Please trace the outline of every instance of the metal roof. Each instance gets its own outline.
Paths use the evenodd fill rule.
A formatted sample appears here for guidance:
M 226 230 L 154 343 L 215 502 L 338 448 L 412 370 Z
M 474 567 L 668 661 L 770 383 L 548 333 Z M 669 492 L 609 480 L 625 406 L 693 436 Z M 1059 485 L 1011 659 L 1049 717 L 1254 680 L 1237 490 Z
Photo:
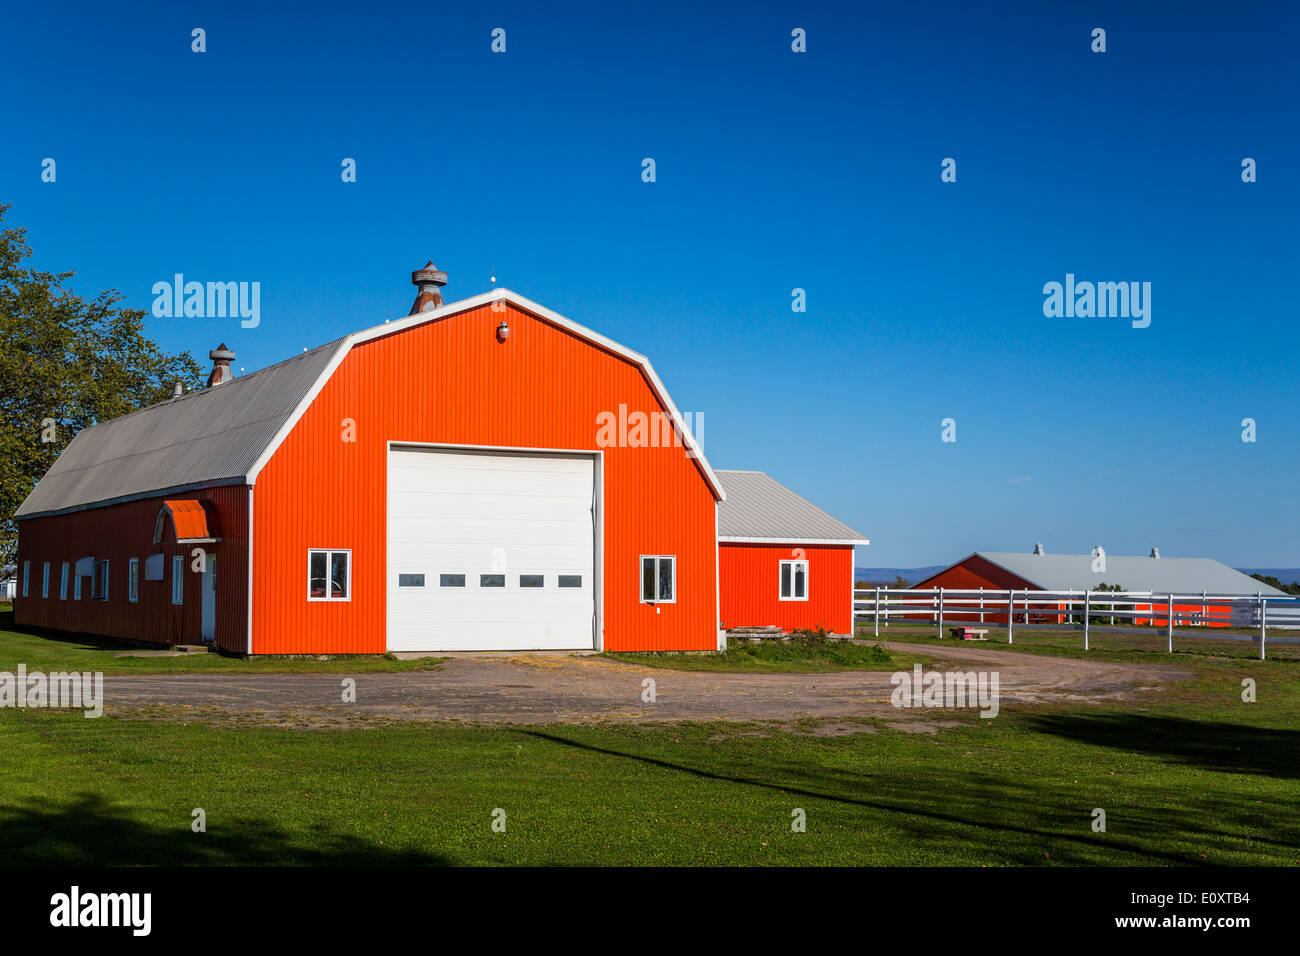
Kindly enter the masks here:
M 716 472 L 726 491 L 726 499 L 718 504 L 718 533 L 720 542 L 732 541 L 784 543 L 811 543 L 870 544 L 865 536 L 827 513 L 762 472 L 756 471 L 720 470 Z
M 205 388 L 81 430 L 14 514 L 20 518 L 81 509 L 89 506 L 181 489 L 243 482 L 250 469 L 312 387 L 345 340 L 337 340 L 290 359 L 213 387 Z
M 1085 590 L 1103 583 L 1120 586 L 1129 591 L 1164 593 L 1253 594 L 1259 592 L 1268 596 L 1286 596 L 1284 593 L 1213 559 L 1105 555 L 1105 572 L 1093 572 L 1093 555 L 1037 554 L 975 552 L 978 556 L 998 565 L 1043 590 Z

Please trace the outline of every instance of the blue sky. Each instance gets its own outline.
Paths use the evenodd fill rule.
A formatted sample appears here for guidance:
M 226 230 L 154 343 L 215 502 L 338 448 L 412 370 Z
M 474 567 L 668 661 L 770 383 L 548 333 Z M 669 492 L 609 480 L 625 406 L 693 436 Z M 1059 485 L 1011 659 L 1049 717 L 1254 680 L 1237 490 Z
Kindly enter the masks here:
M 75 291 L 117 287 L 131 306 L 150 309 L 152 284 L 182 272 L 188 279 L 261 282 L 261 325 L 241 330 L 237 319 L 149 319 L 149 333 L 166 348 L 205 353 L 224 339 L 248 371 L 409 309 L 409 272 L 430 258 L 450 274 L 449 301 L 487 290 L 490 278 L 649 355 L 680 408 L 704 416 L 703 446 L 714 467 L 763 469 L 872 538 L 858 564 L 907 566 L 948 562 L 977 549 L 1124 553 L 1206 556 L 1248 566 L 1300 566 L 1299 446 L 1295 279 L 1300 272 L 1296 37 L 1296 4 L 1082 3 L 829 5 L 528 4 L 471 5 L 310 4 L 288 13 L 260 3 L 21 6 L 5 14 L 7 94 L 0 106 L 0 201 L 13 203 L 5 224 L 27 226 L 40 268 L 76 270 Z M 1081 280 L 1151 282 L 1151 327 L 1139 330 L 1122 318 L 1045 318 L 1042 286 L 1069 273 Z M 192 28 L 207 30 L 207 53 L 191 53 Z M 1242 158 L 1257 160 L 1258 182 L 1241 182 Z M 1090 52 L 1092 28 L 1106 29 L 1107 52 Z M 939 181 L 944 157 L 957 160 L 957 182 Z M 793 28 L 807 30 L 807 53 L 790 51 Z M 343 158 L 357 160 L 357 182 L 340 181 Z M 942 419 L 957 420 L 957 442 L 941 442 Z M 57 160 L 57 182 L 41 182 L 43 158 Z M 806 289 L 807 312 L 791 312 L 793 288 Z M 655 159 L 657 182 L 641 182 L 642 158 Z M 1257 442 L 1241 441 L 1244 417 L 1257 420 Z M 490 52 L 495 27 L 506 29 L 506 53 Z

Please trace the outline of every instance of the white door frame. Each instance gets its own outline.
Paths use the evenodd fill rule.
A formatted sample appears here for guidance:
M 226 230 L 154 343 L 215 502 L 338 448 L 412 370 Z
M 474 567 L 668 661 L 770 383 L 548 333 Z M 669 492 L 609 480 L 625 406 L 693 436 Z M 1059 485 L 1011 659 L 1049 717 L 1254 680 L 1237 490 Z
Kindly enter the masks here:
M 385 497 L 383 565 L 384 575 L 384 593 L 385 648 L 388 649 L 388 551 L 387 542 L 389 522 L 388 481 L 388 470 L 393 448 L 421 448 L 451 451 L 467 451 L 512 454 L 543 454 L 593 457 L 594 461 L 593 515 L 594 541 L 593 567 L 595 576 L 593 595 L 594 602 L 593 647 L 598 652 L 604 650 L 603 607 L 605 567 L 603 542 L 604 534 L 603 503 L 604 471 L 604 454 L 602 449 L 574 449 L 520 446 L 498 446 L 395 440 L 386 441 L 385 456 Z
M 205 554 L 201 582 L 201 640 L 206 641 L 211 640 L 215 641 L 216 619 L 216 570 L 217 554 L 209 552 Z

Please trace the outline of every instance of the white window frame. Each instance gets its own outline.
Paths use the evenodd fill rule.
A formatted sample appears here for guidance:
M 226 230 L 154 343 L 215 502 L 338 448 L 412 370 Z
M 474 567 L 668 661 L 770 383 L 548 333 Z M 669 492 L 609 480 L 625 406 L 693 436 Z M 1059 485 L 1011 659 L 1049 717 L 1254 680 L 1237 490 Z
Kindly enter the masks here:
M 105 559 L 100 561 L 96 561 L 92 567 L 92 591 L 91 596 L 92 600 L 100 600 L 109 601 L 110 563 L 109 559 Z M 101 582 L 102 588 L 101 592 L 97 597 L 94 590 L 95 570 L 102 566 L 102 571 Z
M 49 590 L 51 571 L 51 562 L 45 561 L 43 564 L 42 599 L 48 599 L 49 595 Z
M 27 598 L 29 595 L 30 571 L 30 560 L 23 561 L 22 597 Z
M 781 559 L 778 564 L 778 599 L 783 602 L 805 602 L 809 600 L 810 584 L 810 577 L 809 562 L 805 559 Z M 782 572 L 787 565 L 791 566 L 791 596 L 782 596 Z M 804 573 L 804 593 L 802 597 L 794 596 L 795 578 L 798 566 L 802 566 Z
M 638 591 L 640 603 L 651 604 L 676 603 L 677 593 L 677 555 L 653 555 L 647 554 L 640 556 L 637 569 Z M 659 583 L 661 579 L 659 562 L 664 560 L 671 561 L 672 574 L 671 579 L 672 597 L 666 599 L 658 597 Z M 646 560 L 655 560 L 655 585 L 656 597 L 652 599 L 647 599 L 644 592 L 644 564 Z
M 310 603 L 339 602 L 350 602 L 352 598 L 352 550 L 348 548 L 313 547 L 308 549 L 307 562 L 307 598 Z M 332 597 L 329 579 L 330 569 L 332 565 L 332 554 L 347 554 L 346 575 L 346 595 L 342 597 Z M 317 553 L 324 553 L 326 557 L 326 580 L 325 595 L 321 597 L 311 597 L 311 562 L 312 556 Z
M 171 602 L 172 606 L 182 606 L 184 602 L 184 556 L 172 556 L 171 566 L 172 570 L 172 581 Z
M 67 600 L 68 594 L 68 588 L 70 568 L 69 562 L 64 561 L 61 565 L 60 596 L 60 600 Z
M 128 577 L 128 600 L 132 603 L 138 603 L 139 599 L 139 558 L 129 558 Z

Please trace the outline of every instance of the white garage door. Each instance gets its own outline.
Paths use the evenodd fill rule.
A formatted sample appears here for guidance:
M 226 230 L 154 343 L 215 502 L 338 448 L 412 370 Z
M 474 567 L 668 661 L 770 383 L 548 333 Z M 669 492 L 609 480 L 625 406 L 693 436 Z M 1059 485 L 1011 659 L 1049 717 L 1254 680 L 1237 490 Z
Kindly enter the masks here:
M 389 650 L 558 649 L 592 648 L 594 643 L 594 459 L 590 456 L 453 451 L 396 447 L 388 452 L 387 627 Z

